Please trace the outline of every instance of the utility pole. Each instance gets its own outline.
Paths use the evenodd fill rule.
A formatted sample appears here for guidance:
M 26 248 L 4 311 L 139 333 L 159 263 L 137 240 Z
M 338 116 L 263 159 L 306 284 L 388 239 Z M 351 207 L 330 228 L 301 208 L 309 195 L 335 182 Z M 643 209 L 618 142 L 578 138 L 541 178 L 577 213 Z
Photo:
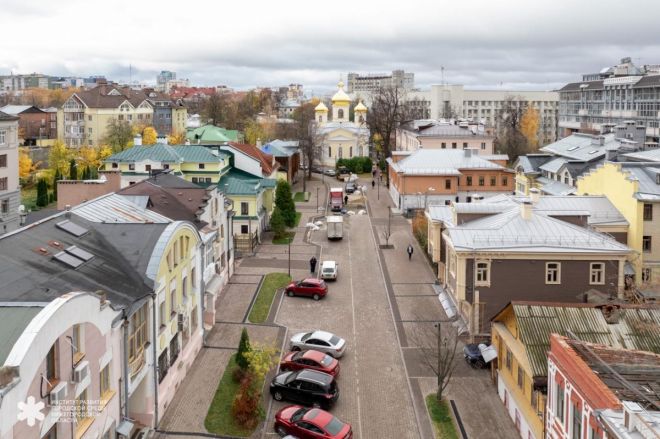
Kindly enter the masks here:
M 316 210 L 318 213 L 319 201 L 319 188 L 317 185 L 316 190 Z
M 291 277 L 291 256 L 290 258 L 291 252 L 291 242 L 292 238 L 290 235 L 288 238 L 288 276 Z

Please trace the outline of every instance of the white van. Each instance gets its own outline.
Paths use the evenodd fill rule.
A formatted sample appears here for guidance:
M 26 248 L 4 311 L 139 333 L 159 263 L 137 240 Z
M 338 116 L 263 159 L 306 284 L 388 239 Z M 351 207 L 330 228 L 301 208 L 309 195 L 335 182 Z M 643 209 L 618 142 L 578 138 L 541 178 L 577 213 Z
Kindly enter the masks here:
M 338 273 L 338 264 L 334 261 L 324 261 L 321 266 L 321 271 L 320 275 L 321 279 L 329 279 L 336 280 Z

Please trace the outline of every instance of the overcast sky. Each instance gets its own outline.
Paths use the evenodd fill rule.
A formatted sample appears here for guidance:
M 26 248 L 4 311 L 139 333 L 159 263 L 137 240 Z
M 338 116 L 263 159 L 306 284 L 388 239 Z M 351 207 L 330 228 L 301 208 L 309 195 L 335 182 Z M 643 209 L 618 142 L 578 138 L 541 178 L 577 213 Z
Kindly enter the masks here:
M 582 73 L 597 71 L 629 55 L 636 64 L 660 64 L 660 1 L 622 1 L 550 0 L 391 1 L 353 0 L 321 1 L 185 0 L 0 0 L 0 74 L 38 72 L 55 75 L 105 75 L 112 80 L 127 81 L 131 64 L 134 79 L 153 83 L 159 70 L 175 70 L 179 78 L 189 78 L 194 85 L 226 85 L 240 89 L 256 86 L 277 86 L 299 81 L 307 91 L 326 91 L 348 72 L 387 72 L 399 68 L 414 72 L 416 85 L 423 88 L 441 81 L 441 66 L 445 81 L 473 88 L 552 89 L 579 79 Z

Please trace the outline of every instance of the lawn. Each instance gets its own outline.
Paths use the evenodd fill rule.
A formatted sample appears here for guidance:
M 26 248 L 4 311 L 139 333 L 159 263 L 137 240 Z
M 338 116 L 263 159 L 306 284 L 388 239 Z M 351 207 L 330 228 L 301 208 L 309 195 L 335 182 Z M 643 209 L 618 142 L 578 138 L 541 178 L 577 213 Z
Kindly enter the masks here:
M 305 194 L 309 194 L 309 192 L 296 192 L 293 198 L 294 202 L 304 202 L 309 201 L 305 199 Z
M 458 439 L 459 436 L 454 424 L 447 401 L 437 402 L 435 394 L 431 394 L 426 397 L 426 404 L 438 438 L 447 439 Z
M 289 243 L 289 239 L 293 240 L 294 236 L 295 236 L 295 232 L 286 232 L 283 237 L 277 238 L 273 237 L 272 243 L 275 244 L 282 245 L 286 245 Z
M 296 212 L 295 225 L 294 227 L 298 227 L 302 214 L 301 212 Z
M 273 300 L 278 289 L 287 285 L 292 279 L 285 273 L 268 273 L 265 277 L 259 290 L 255 301 L 248 317 L 249 321 L 253 323 L 261 323 L 265 322 L 268 316 Z
M 242 437 L 250 437 L 254 431 L 253 429 L 246 429 L 234 423 L 233 417 L 231 413 L 231 407 L 235 396 L 239 389 L 240 384 L 234 381 L 233 376 L 233 371 L 238 367 L 235 361 L 236 353 L 230 359 L 218 386 L 205 420 L 205 427 L 211 433 L 218 435 L 222 435 Z M 263 382 L 256 384 L 259 388 L 263 387 Z

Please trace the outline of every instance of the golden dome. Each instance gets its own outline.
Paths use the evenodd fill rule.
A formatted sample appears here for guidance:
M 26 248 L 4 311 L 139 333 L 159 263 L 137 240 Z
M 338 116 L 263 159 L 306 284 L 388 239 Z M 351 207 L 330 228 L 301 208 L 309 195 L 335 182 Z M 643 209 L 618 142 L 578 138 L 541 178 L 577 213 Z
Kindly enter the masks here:
M 360 99 L 360 102 L 355 106 L 354 111 L 357 112 L 367 112 L 367 108 Z
M 344 85 L 343 81 L 338 82 L 338 90 L 332 98 L 332 103 L 335 104 L 350 104 L 351 102 L 351 98 L 345 93 L 343 89 Z
M 323 102 L 321 102 L 315 107 L 315 111 L 318 112 L 328 112 L 328 108 L 325 106 Z

